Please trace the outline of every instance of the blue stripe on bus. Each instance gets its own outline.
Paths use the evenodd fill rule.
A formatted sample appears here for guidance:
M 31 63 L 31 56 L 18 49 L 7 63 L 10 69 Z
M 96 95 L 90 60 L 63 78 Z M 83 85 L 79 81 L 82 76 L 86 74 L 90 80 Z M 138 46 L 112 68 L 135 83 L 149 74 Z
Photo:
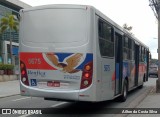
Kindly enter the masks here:
M 85 67 L 83 66 L 89 62 L 93 61 L 93 54 L 89 53 L 87 53 L 86 56 L 85 60 L 76 68 L 74 69 L 81 69 L 81 70 Z M 55 53 L 56 56 L 57 54 L 59 62 L 63 62 L 65 58 L 73 54 L 76 54 L 74 53 Z
M 63 62 L 65 58 L 73 54 L 74 53 L 54 53 L 58 56 L 59 62 Z
M 130 73 L 129 70 L 130 72 L 128 62 L 123 62 L 123 78 L 127 77 L 125 76 L 130 76 Z
M 82 63 L 82 64 L 77 67 L 76 69 L 83 69 L 85 64 L 87 64 L 89 62 L 93 61 L 93 54 L 86 54 L 86 58 L 85 59 Z

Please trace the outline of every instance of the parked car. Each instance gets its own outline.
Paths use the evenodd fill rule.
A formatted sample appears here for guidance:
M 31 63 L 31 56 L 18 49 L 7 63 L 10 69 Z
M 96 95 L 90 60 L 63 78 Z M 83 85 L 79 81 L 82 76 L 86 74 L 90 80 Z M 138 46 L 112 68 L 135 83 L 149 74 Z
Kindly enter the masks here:
M 154 66 L 150 66 L 149 69 L 149 76 L 152 75 L 156 75 L 158 78 L 158 66 L 156 65 L 152 65 Z

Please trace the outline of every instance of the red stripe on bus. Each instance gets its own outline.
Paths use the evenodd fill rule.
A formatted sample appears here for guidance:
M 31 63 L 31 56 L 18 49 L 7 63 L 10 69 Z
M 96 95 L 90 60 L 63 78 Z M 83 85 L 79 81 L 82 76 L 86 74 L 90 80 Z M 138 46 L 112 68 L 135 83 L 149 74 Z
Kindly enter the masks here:
M 116 78 L 115 75 L 116 77 L 115 73 L 115 71 L 112 75 L 112 81 L 115 81 Z
M 43 57 L 42 53 L 33 53 L 21 52 L 20 55 L 20 60 L 24 62 L 26 66 L 27 69 L 38 69 L 51 70 L 55 70 L 57 69 L 53 67 L 47 63 Z

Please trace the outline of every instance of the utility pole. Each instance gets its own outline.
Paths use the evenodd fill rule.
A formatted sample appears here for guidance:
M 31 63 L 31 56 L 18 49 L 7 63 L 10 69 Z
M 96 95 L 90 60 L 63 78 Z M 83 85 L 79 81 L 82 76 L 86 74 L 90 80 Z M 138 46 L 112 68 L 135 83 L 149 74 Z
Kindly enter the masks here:
M 159 93 L 160 93 L 160 1 L 158 0 L 158 7 L 157 5 L 158 9 L 157 7 L 158 12 L 157 10 L 158 16 L 158 78 L 156 82 L 156 92 Z
M 149 0 L 150 4 L 149 5 L 152 9 L 154 13 L 154 14 L 158 20 L 158 52 L 157 50 L 158 54 L 158 78 L 156 82 L 156 92 L 159 93 L 160 93 L 160 0 Z

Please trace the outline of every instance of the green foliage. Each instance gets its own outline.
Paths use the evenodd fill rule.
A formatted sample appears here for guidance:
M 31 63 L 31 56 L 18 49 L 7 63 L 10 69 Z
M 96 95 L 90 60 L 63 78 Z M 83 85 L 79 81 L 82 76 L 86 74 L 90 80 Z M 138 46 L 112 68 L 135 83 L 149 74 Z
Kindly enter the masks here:
M 14 65 L 10 64 L 6 64 L 7 68 L 7 70 L 13 70 L 14 69 Z
M 125 23 L 123 26 L 123 28 L 127 31 L 132 35 L 135 35 L 131 32 L 133 28 L 132 26 L 129 26 Z
M 10 64 L 0 64 L 0 70 L 13 70 L 14 69 L 14 65 Z
M 127 31 L 131 31 L 133 27 L 131 26 L 129 26 L 125 23 L 123 26 L 123 28 L 127 30 Z
M 16 31 L 17 32 L 18 31 L 18 27 L 19 23 L 17 17 L 15 15 L 9 14 L 5 16 L 0 19 L 0 32 L 2 35 L 5 31 L 9 31 L 10 33 L 10 37 L 9 35 L 10 39 L 10 52 L 11 62 L 13 65 L 12 61 L 13 63 L 12 58 L 12 41 L 11 36 L 12 38 L 12 33 L 10 32 Z
M 0 70 L 3 70 L 3 64 L 0 64 Z
M 17 31 L 18 31 L 18 27 L 19 23 L 15 15 L 8 15 L 6 16 L 1 18 L 0 23 L 0 32 L 2 33 L 6 31 L 6 30 Z

